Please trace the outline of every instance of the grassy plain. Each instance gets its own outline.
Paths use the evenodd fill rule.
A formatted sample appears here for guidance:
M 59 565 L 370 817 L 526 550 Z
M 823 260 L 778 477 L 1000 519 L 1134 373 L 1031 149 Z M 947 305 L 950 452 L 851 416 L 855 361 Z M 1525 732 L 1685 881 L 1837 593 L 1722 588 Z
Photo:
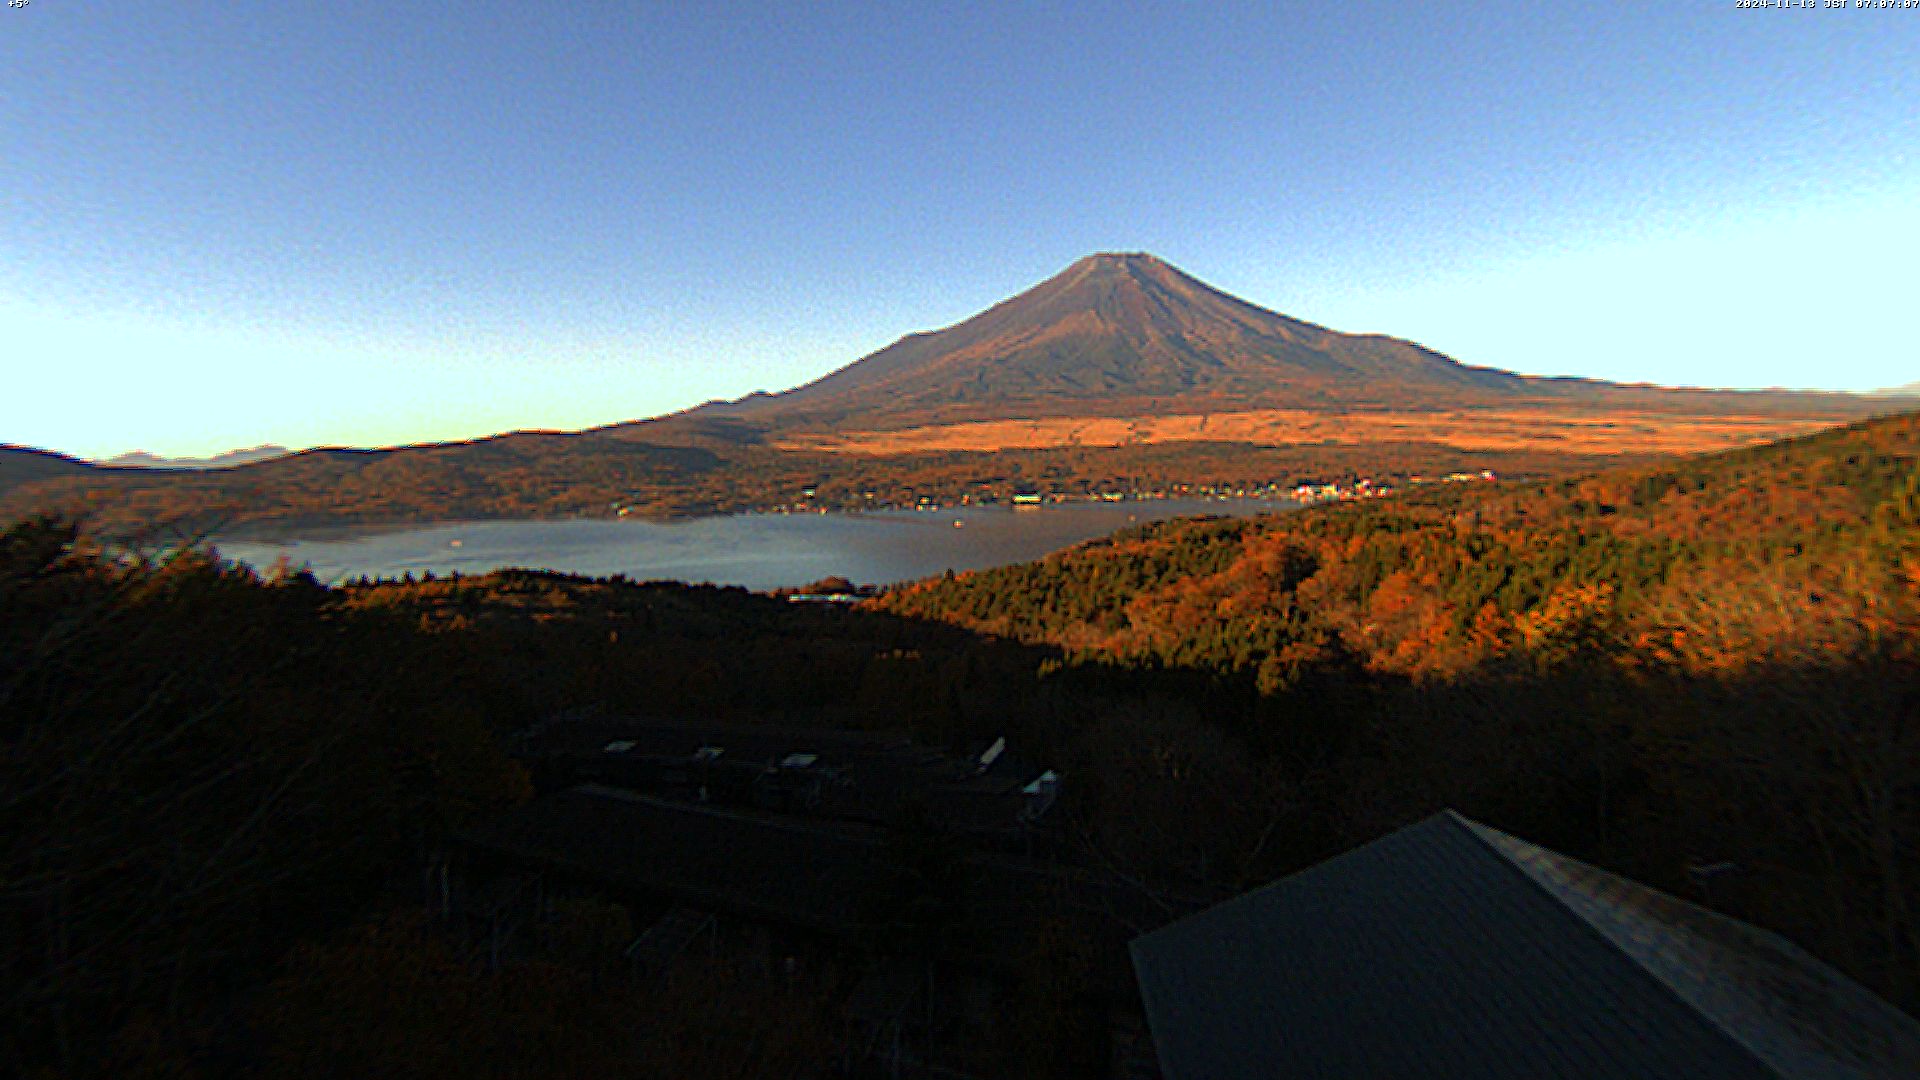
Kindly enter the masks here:
M 1306 444 L 1356 445 L 1416 441 L 1462 450 L 1617 455 L 1681 455 L 1731 449 L 1820 430 L 1840 422 L 1840 417 L 1753 414 L 1695 415 L 1656 411 L 1606 411 L 1539 406 L 1481 409 L 1312 411 L 1296 409 L 1266 409 L 1188 414 L 986 420 L 917 426 L 893 431 L 856 431 L 788 436 L 775 445 L 787 450 L 889 455 L 936 451 L 994 451 L 1072 446 L 1104 447 L 1173 442 L 1226 442 L 1274 446 Z

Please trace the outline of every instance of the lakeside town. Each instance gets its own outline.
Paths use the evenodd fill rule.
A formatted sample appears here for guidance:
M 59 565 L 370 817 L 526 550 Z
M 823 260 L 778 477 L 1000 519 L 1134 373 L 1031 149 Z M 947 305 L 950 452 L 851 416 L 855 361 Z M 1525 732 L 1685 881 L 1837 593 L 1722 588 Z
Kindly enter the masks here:
M 1492 469 L 1475 472 L 1456 472 L 1437 477 L 1413 475 L 1398 483 L 1366 477 L 1344 480 L 1273 481 L 1251 485 L 1174 484 L 1153 488 L 1077 491 L 1021 486 L 1006 494 L 986 484 L 977 492 L 963 492 L 958 499 L 942 499 L 929 494 L 909 499 L 886 497 L 874 489 L 861 492 L 860 506 L 848 506 L 824 500 L 818 487 L 803 488 L 795 500 L 754 509 L 748 512 L 779 514 L 821 514 L 862 510 L 883 511 L 937 511 L 961 507 L 1010 506 L 1016 508 L 1059 504 L 1143 502 L 1179 499 L 1228 500 L 1242 499 L 1288 501 L 1304 505 L 1387 497 L 1407 488 L 1439 484 L 1494 482 L 1500 478 Z M 617 516 L 629 516 L 635 508 L 621 507 Z

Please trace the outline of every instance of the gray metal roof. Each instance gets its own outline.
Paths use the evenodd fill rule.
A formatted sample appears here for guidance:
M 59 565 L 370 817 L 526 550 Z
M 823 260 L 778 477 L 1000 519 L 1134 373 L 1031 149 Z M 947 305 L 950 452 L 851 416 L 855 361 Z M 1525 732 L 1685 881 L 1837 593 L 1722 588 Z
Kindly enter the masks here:
M 1162 1067 L 1169 1080 L 1289 1077 L 1859 1078 L 1920 1076 L 1920 1024 L 1778 937 L 1467 820 L 1449 811 L 1132 941 L 1134 964 Z

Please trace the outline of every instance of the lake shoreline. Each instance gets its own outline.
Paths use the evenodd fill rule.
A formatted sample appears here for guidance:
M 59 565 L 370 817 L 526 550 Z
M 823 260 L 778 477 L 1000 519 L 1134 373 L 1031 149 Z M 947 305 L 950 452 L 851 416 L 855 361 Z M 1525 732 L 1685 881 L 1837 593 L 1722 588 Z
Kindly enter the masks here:
M 1034 505 L 1005 502 L 979 502 L 867 508 L 825 507 L 803 510 L 786 506 L 753 508 L 705 513 L 583 513 L 549 516 L 514 515 L 443 518 L 375 518 L 362 521 L 335 516 L 264 522 L 242 522 L 208 537 L 208 543 L 278 544 L 302 540 L 341 540 L 390 533 L 458 526 L 481 526 L 508 523 L 638 523 L 670 525 L 744 517 L 834 517 L 857 518 L 963 510 L 1006 510 L 1022 512 L 1084 505 L 1127 506 L 1201 502 L 1227 504 L 1248 503 L 1285 504 L 1292 509 L 1304 504 L 1286 496 L 1266 495 L 1183 495 L 1130 497 L 1120 500 L 1073 496 L 1057 498 Z
M 492 519 L 295 529 L 268 536 L 255 532 L 215 535 L 207 543 L 223 557 L 263 570 L 282 558 L 328 582 L 430 573 L 473 575 L 509 568 L 550 570 L 599 577 L 621 574 L 632 580 L 672 580 L 769 590 L 795 587 L 833 576 L 878 586 L 1026 561 L 1133 526 L 1182 517 L 1209 516 L 1251 517 L 1297 509 L 1293 500 L 1217 497 L 1203 499 L 1065 500 L 1036 505 L 980 504 L 911 510 L 745 513 L 664 520 L 637 518 Z

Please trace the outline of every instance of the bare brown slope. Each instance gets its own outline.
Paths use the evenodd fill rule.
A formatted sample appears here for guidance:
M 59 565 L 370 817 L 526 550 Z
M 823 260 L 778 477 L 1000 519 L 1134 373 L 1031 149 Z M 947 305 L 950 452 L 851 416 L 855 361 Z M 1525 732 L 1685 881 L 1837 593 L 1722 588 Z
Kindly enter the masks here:
M 907 337 L 819 380 L 788 392 L 705 407 L 692 415 L 776 421 L 780 427 L 883 416 L 990 417 L 1040 412 L 1066 413 L 1154 403 L 1235 401 L 1299 406 L 1403 399 L 1422 390 L 1450 397 L 1500 397 L 1529 392 L 1528 380 L 1490 369 L 1470 368 L 1417 345 L 1384 337 L 1342 334 L 1253 305 L 1217 290 L 1148 254 L 1101 254 L 1081 259 L 1056 276 L 951 328 Z
M 1217 413 L 1128 416 L 1062 416 L 936 423 L 889 430 L 856 430 L 776 436 L 772 444 L 781 449 L 884 455 L 936 451 L 992 451 L 1054 447 L 1108 447 L 1144 444 L 1214 442 L 1261 446 L 1354 446 L 1419 441 L 1460 450 L 1591 455 L 1682 455 L 1727 449 L 1819 430 L 1849 418 L 1849 413 L 1782 415 L 1778 413 L 1695 415 L 1644 409 L 1584 410 L 1556 404 L 1530 403 L 1511 407 L 1464 407 L 1404 410 L 1373 408 L 1339 412 L 1296 409 L 1259 409 Z
M 1382 409 L 1409 413 L 1526 405 L 1712 416 L 1755 415 L 1828 420 L 1865 415 L 1873 406 L 1843 395 L 1683 391 L 1572 379 L 1538 378 L 1463 364 L 1416 344 L 1385 336 L 1345 334 L 1271 311 L 1212 288 L 1151 254 L 1089 255 L 1046 281 L 950 328 L 912 335 L 800 388 L 707 405 L 666 419 L 619 427 L 617 434 L 649 441 L 725 440 L 850 449 L 870 439 L 838 440 L 831 436 L 935 429 L 956 424 L 1057 417 L 1142 419 L 1243 414 L 1255 410 L 1293 410 L 1333 416 Z M 1790 422 L 1766 430 L 1770 436 L 1799 428 Z

